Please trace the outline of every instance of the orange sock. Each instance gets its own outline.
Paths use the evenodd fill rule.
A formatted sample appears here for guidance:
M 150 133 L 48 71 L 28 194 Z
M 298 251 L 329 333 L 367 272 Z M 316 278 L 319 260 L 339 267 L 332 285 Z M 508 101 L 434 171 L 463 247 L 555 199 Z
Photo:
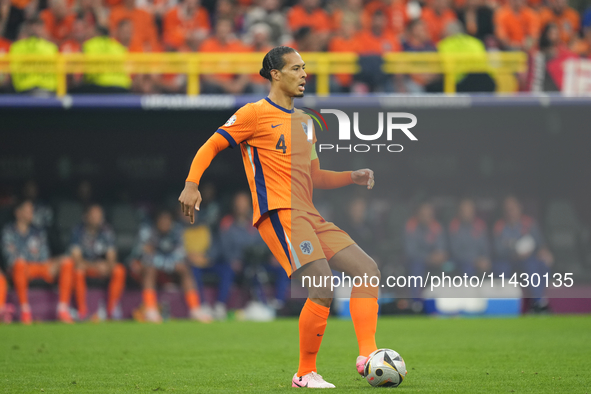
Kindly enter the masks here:
M 354 287 L 351 294 L 350 303 L 350 311 L 359 347 L 359 355 L 367 357 L 371 353 L 377 349 L 375 338 L 379 307 L 377 302 L 376 289 L 361 287 Z
M 69 305 L 70 303 L 73 284 L 74 270 L 74 261 L 71 259 L 67 259 L 60 265 L 59 282 L 59 302 L 65 304 Z
M 27 304 L 28 304 L 28 282 L 27 263 L 21 259 L 17 259 L 12 268 L 12 273 L 14 286 L 21 306 Z
M 326 327 L 330 309 L 326 307 L 317 304 L 308 299 L 305 304 L 301 312 L 299 319 L 300 355 L 297 376 L 302 376 L 314 371 L 316 373 L 316 359 Z
M 0 309 L 4 308 L 4 307 L 6 303 L 7 291 L 7 283 L 6 279 L 4 275 L 0 273 Z
M 200 306 L 200 301 L 199 296 L 197 291 L 193 289 L 194 290 L 189 290 L 185 292 L 185 297 L 186 303 L 190 311 L 191 310 L 197 308 Z
M 149 309 L 156 309 L 157 307 L 157 295 L 155 290 L 153 289 L 144 289 L 143 292 L 143 298 L 144 306 Z
M 126 272 L 124 266 L 120 264 L 116 264 L 111 275 L 111 278 L 108 293 L 109 291 L 108 298 L 107 313 L 110 315 L 115 307 L 119 301 L 124 290 L 125 284 Z
M 86 275 L 84 270 L 75 270 L 75 290 L 76 300 L 78 311 L 81 316 L 86 316 L 87 312 L 86 289 L 87 291 L 86 282 Z

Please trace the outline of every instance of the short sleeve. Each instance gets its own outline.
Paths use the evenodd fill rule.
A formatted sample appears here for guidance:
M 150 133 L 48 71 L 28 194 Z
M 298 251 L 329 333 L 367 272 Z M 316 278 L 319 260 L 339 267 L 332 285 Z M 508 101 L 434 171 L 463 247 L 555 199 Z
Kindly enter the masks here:
M 247 104 L 238 110 L 235 114 L 230 117 L 226 123 L 217 130 L 217 133 L 221 134 L 229 142 L 231 147 L 234 147 L 251 137 L 255 132 L 257 125 L 257 115 L 253 105 Z

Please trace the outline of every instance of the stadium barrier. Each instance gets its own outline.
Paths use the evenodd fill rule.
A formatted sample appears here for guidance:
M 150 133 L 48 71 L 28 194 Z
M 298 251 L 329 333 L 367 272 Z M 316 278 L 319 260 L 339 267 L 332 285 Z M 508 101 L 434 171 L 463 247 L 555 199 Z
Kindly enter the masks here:
M 57 79 L 57 97 L 64 97 L 67 92 L 67 74 L 115 73 L 142 74 L 187 74 L 187 94 L 192 97 L 200 93 L 200 75 L 209 74 L 258 74 L 264 53 L 131 53 L 123 55 L 91 55 L 79 53 L 62 53 L 53 55 L 0 55 L 0 73 L 26 73 L 55 74 Z M 442 55 L 438 53 L 421 53 L 397 52 L 384 54 L 383 71 L 389 74 L 444 74 L 444 92 L 452 95 L 455 91 L 456 75 L 464 73 L 489 73 L 496 79 L 499 92 L 515 91 L 514 73 L 525 72 L 527 65 L 527 55 L 522 52 L 492 52 L 485 55 Z M 359 71 L 358 56 L 354 53 L 326 53 L 314 52 L 302 54 L 306 61 L 306 71 L 317 76 L 317 95 L 326 96 L 330 93 L 330 74 L 354 74 Z

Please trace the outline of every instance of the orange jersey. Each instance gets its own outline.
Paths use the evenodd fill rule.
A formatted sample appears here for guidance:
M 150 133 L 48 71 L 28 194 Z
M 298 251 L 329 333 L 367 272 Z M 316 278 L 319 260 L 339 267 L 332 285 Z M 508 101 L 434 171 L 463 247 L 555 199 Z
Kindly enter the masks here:
M 539 35 L 539 18 L 536 12 L 529 8 L 523 7 L 517 12 L 507 5 L 498 9 L 495 13 L 494 17 L 495 33 L 497 37 L 503 41 L 515 44 L 523 44 L 526 37 L 537 39 Z
M 313 183 L 311 173 L 311 161 L 314 150 L 315 136 L 312 130 L 313 141 L 308 141 L 307 128 L 310 117 L 298 110 L 289 110 L 272 102 L 268 97 L 257 102 L 248 104 L 238 110 L 217 132 L 227 139 L 232 147 L 240 145 L 243 161 L 253 200 L 253 224 L 257 225 L 261 217 L 269 211 L 284 208 L 296 209 L 319 215 L 312 201 Z
M 549 23 L 552 22 L 556 24 L 559 31 L 561 40 L 565 44 L 569 44 L 573 39 L 578 37 L 578 32 L 580 28 L 580 17 L 578 12 L 568 6 L 560 15 L 555 14 L 550 8 L 544 8 L 539 12 L 540 24 L 540 31 Z

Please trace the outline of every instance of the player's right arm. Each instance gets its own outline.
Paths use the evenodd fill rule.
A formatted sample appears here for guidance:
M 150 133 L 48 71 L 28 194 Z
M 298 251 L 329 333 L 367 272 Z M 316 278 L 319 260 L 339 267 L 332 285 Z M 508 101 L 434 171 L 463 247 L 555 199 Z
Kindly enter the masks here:
M 180 196 L 179 200 L 183 214 L 190 217 L 190 222 L 194 224 L 194 210 L 199 208 L 201 201 L 201 196 L 198 188 L 199 182 L 204 172 L 208 167 L 215 156 L 221 151 L 229 146 L 234 147 L 251 137 L 256 129 L 257 121 L 257 115 L 253 106 L 247 104 L 241 108 L 221 127 L 217 131 L 198 151 L 191 165 L 189 175 L 186 180 L 185 187 Z

